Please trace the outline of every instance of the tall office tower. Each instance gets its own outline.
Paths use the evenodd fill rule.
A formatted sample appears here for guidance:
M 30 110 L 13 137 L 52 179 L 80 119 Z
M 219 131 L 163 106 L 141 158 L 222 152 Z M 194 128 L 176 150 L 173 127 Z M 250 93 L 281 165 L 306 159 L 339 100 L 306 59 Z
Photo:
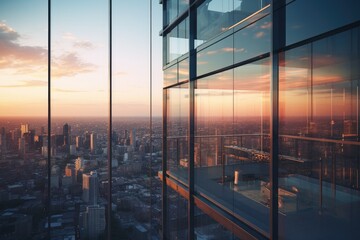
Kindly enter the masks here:
M 83 180 L 82 175 L 83 171 L 84 159 L 80 157 L 78 157 L 75 161 L 75 170 L 76 180 L 78 183 L 82 183 Z
M 46 127 L 42 126 L 40 131 L 40 135 L 44 135 L 46 132 L 45 133 L 45 128 Z
M 76 136 L 75 141 L 77 150 L 78 149 L 83 147 L 83 138 L 80 136 Z
M 73 185 L 75 182 L 76 184 L 76 179 L 77 179 L 76 175 L 75 166 L 74 164 L 67 164 L 65 168 L 65 176 L 70 177 L 71 177 Z
M 18 140 L 18 149 L 19 153 L 21 156 L 25 156 L 26 150 L 26 141 L 24 137 L 20 138 Z
M 21 124 L 21 129 L 20 127 L 21 131 L 21 137 L 26 133 L 29 131 L 29 124 Z
M 76 155 L 76 145 L 75 144 L 71 144 L 70 146 L 69 144 L 69 154 L 72 155 Z
M 60 167 L 57 165 L 53 165 L 51 168 L 51 188 L 59 188 L 60 184 Z
M 163 181 L 163 239 L 181 238 L 246 239 L 360 239 L 360 176 L 359 153 L 360 117 L 359 113 L 360 99 L 358 92 L 360 73 L 360 1 L 319 0 L 315 1 L 303 0 L 290 1 L 282 0 L 246 0 L 230 1 L 214 0 L 194 1 L 168 0 L 163 2 L 164 19 L 161 34 L 164 41 L 163 67 L 164 71 L 163 102 L 163 162 L 164 169 L 158 173 Z M 183 219 L 182 211 L 188 213 L 183 227 L 175 229 L 174 218 Z M 186 203 L 187 212 L 170 198 L 177 198 Z M 188 169 L 184 170 L 184 160 L 188 161 Z
M 86 239 L 95 240 L 99 239 L 99 235 L 103 233 L 105 229 L 106 223 L 105 207 L 97 205 L 91 205 L 86 207 L 86 211 L 80 213 L 79 219 L 80 221 L 80 231 L 81 239 Z
M 64 139 L 63 144 L 65 146 L 69 146 L 70 142 L 70 127 L 66 122 L 63 127 L 63 135 Z
M 96 147 L 96 135 L 95 133 L 91 133 L 90 136 L 90 151 L 93 153 L 95 153 L 96 149 L 97 145 Z
M 89 205 L 93 205 L 97 204 L 99 191 L 99 186 L 97 173 L 96 171 L 92 171 L 88 174 L 83 174 L 83 186 L 82 184 L 83 193 L 82 197 L 83 201 L 89 204 Z
M 134 150 L 136 146 L 136 130 L 137 129 L 133 128 L 130 133 L 130 144 L 133 148 Z
M 75 168 L 77 171 L 81 169 L 83 167 L 84 159 L 82 157 L 78 157 L 75 161 Z
M 89 132 L 85 132 L 84 137 L 83 145 L 85 147 L 83 148 L 90 149 L 90 134 Z

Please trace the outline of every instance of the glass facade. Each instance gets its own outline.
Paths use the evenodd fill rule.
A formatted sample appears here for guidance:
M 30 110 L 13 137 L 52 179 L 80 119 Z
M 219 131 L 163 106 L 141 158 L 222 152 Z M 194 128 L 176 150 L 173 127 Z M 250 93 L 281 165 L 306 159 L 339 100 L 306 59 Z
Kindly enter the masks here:
M 187 11 L 175 20 L 164 23 L 163 35 L 165 46 L 167 38 L 186 20 L 188 27 L 187 35 L 177 35 L 188 50 L 175 57 L 164 61 L 164 133 L 165 142 L 163 160 L 167 171 L 159 172 L 165 190 L 174 189 L 178 196 L 187 200 L 187 235 L 181 238 L 216 239 L 283 239 L 350 239 L 359 238 L 360 232 L 357 227 L 359 223 L 359 133 L 359 33 L 360 19 L 356 11 L 360 4 L 356 1 L 343 2 L 340 7 L 335 1 L 309 1 L 305 0 L 285 1 L 191 1 Z M 163 195 L 163 216 L 168 218 L 173 205 Z M 185 141 L 174 142 L 174 131 Z M 180 65 L 183 61 L 181 72 L 187 74 L 180 78 Z M 164 224 L 163 238 L 167 239 L 166 228 Z M 178 122 L 174 128 L 174 114 Z M 177 100 L 172 97 L 177 91 Z
M 53 240 L 152 239 L 160 239 L 161 221 L 161 182 L 158 176 L 162 162 L 162 102 L 161 39 L 157 32 L 161 27 L 161 5 L 140 1 L 98 1 L 94 0 L 64 1 L 52 0 L 36 1 L 3 0 L 0 4 L 0 197 L 0 240 Z M 172 199 L 174 204 L 180 205 L 181 200 Z M 175 225 L 179 217 L 173 216 Z

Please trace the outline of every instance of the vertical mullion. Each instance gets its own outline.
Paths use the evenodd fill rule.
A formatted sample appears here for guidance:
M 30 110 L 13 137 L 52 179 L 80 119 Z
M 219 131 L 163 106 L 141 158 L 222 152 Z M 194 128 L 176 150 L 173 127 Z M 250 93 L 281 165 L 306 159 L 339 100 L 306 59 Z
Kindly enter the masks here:
M 162 224 L 162 239 L 164 240 L 166 239 L 167 223 L 167 185 L 166 181 L 167 161 L 167 90 L 163 89 L 163 120 L 162 147 L 163 158 L 162 163 L 162 220 L 161 218 Z M 162 21 L 163 23 L 163 27 L 168 24 L 167 23 L 167 0 L 163 0 L 165 1 L 162 1 L 162 9 L 163 17 Z M 165 65 L 167 61 L 167 51 L 166 49 L 167 43 L 166 39 L 167 37 L 165 34 L 163 37 L 163 65 Z
M 192 4 L 195 1 L 193 0 L 189 4 L 189 14 L 188 12 L 189 20 L 189 80 L 190 78 L 189 87 L 189 128 L 188 155 L 189 159 L 188 176 L 188 186 L 189 190 L 188 205 L 188 239 L 194 239 L 194 176 L 194 159 L 195 129 L 195 93 L 196 67 L 196 52 L 195 48 L 196 30 L 196 5 Z
M 164 240 L 166 239 L 167 223 L 167 185 L 166 181 L 167 163 L 167 89 L 163 89 L 163 124 L 162 145 L 163 151 L 162 172 L 162 223 L 162 239 Z
M 272 32 L 271 53 L 270 58 L 271 56 L 271 103 L 270 134 L 271 138 L 270 147 L 270 181 L 271 185 L 270 218 L 270 239 L 279 239 L 278 226 L 278 173 L 279 161 L 278 157 L 279 151 L 279 50 L 285 46 L 285 38 L 286 34 L 285 23 L 286 18 L 285 13 L 285 0 L 272 0 L 271 5 Z
M 48 239 L 51 239 L 50 214 L 51 198 L 50 194 L 51 194 L 50 188 L 51 184 L 51 0 L 48 0 L 48 131 L 48 144 L 47 149 L 48 147 L 47 162 L 47 175 L 48 179 L 47 184 L 47 214 L 47 222 L 48 232 L 47 230 Z
M 112 207 L 111 209 L 112 204 L 111 200 L 112 184 L 112 0 L 109 0 L 109 109 L 108 130 L 108 187 L 107 191 L 108 197 L 108 206 L 107 227 L 107 239 L 111 239 L 111 219 Z
M 148 0 L 150 1 L 149 8 L 149 36 L 149 84 L 150 90 L 149 94 L 150 94 L 149 98 L 150 104 L 149 108 L 150 112 L 149 120 L 150 140 L 150 145 L 149 143 L 150 149 L 149 168 L 150 168 L 149 172 L 150 180 L 149 188 L 150 192 L 150 224 L 150 234 L 149 238 L 151 238 L 152 226 L 152 192 L 152 161 L 153 147 L 152 140 L 153 142 L 152 136 L 153 138 L 152 131 L 152 0 Z

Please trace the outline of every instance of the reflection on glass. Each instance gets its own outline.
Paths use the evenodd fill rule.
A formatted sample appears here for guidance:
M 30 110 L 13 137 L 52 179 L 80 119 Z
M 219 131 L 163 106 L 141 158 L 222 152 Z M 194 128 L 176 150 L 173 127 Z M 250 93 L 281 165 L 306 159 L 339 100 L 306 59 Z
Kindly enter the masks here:
M 195 235 L 197 239 L 221 239 L 234 240 L 238 240 L 238 239 L 232 232 L 225 228 L 216 221 L 218 219 L 213 219 L 202 211 L 199 208 L 195 207 L 195 212 L 194 216 L 195 220 Z
M 179 61 L 178 68 L 178 74 L 179 82 L 180 82 L 184 81 L 189 80 L 189 58 L 187 58 L 185 59 L 180 62 Z
M 167 0 L 166 3 L 166 13 L 167 17 L 165 25 L 166 24 L 168 24 L 177 17 L 184 12 L 187 8 L 189 4 L 189 0 Z
M 169 33 L 166 36 L 166 55 L 165 64 L 170 63 L 170 62 L 187 53 L 188 53 L 189 43 L 189 23 L 188 18 L 186 18 L 177 26 Z
M 178 64 L 175 64 L 169 67 L 165 70 L 164 71 L 164 87 L 167 86 L 169 86 L 177 83 L 178 81 Z
M 185 82 L 185 84 L 167 89 L 167 134 L 167 164 L 168 174 L 172 175 L 174 171 L 177 174 L 182 173 L 177 178 L 186 184 L 188 163 L 188 131 L 189 97 L 189 90 L 188 88 L 189 84 Z
M 257 21 L 234 33 L 234 64 L 266 53 L 270 52 L 270 38 L 271 24 L 270 15 Z
M 270 88 L 269 67 L 269 60 L 261 60 L 240 67 L 204 78 L 198 80 L 195 92 L 196 115 L 195 142 L 195 188 L 197 192 L 208 197 L 214 202 L 226 209 L 231 209 L 234 215 L 256 227 L 266 235 L 269 230 L 269 200 L 270 196 L 269 181 L 269 95 Z
M 223 68 L 229 66 L 233 64 L 233 36 L 231 35 L 212 45 L 202 50 L 197 53 L 197 75 L 200 76 L 209 72 Z
M 359 113 L 358 109 L 359 99 L 358 91 L 359 85 L 358 68 L 354 67 L 359 61 L 359 28 L 350 30 L 282 53 L 280 60 L 280 89 L 279 108 L 280 112 L 279 165 L 279 223 L 280 235 L 282 239 L 296 239 L 300 236 L 307 239 L 317 239 L 321 238 L 334 239 L 358 239 L 360 235 L 357 229 L 360 214 L 359 171 Z M 295 232 L 299 233 L 297 237 L 293 236 Z
M 270 1 L 264 0 L 244 0 L 240 1 L 234 0 L 207 0 L 199 6 L 197 10 L 197 39 L 199 44 L 208 40 L 229 29 L 230 27 L 254 13 L 268 5 Z
M 320 0 L 316 1 L 306 0 L 300 1 L 293 1 L 286 6 L 286 44 L 289 45 L 306 39 L 332 30 L 360 20 L 360 17 L 357 10 L 360 8 L 360 1 L 352 1 L 341 4 L 340 5 L 338 0 Z M 306 11 L 306 17 L 303 16 Z

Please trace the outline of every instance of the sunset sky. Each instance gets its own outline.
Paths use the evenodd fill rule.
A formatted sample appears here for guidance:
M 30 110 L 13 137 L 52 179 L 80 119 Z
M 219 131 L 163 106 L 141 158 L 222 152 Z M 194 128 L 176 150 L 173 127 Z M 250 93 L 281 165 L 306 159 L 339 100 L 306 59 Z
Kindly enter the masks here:
M 52 56 L 51 63 L 52 73 L 51 83 L 52 87 L 51 94 L 52 116 L 108 116 L 108 69 L 109 65 L 108 54 L 109 49 L 108 10 L 108 1 L 86 0 L 52 0 L 52 7 L 51 40 Z M 47 116 L 47 31 L 48 27 L 47 16 L 47 0 L 1 0 L 0 8 L 0 116 Z M 149 11 L 150 1 L 137 0 L 135 1 L 113 1 L 113 106 L 114 116 L 149 116 Z M 160 115 L 161 111 L 162 67 L 161 38 L 159 34 L 161 27 L 161 6 L 157 1 L 153 1 L 153 101 L 154 115 Z

